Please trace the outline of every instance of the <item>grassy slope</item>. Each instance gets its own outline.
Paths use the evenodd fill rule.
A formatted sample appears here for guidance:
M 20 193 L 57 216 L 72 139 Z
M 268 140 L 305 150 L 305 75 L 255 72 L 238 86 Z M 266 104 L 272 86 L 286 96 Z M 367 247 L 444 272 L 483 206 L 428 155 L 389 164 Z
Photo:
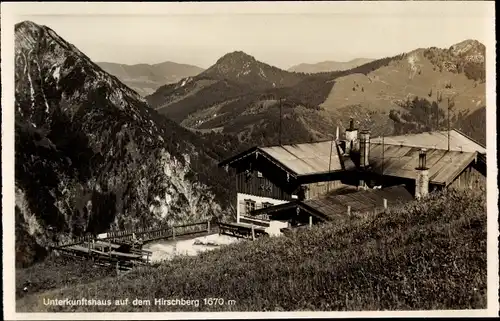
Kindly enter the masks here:
M 425 98 L 432 102 L 436 100 L 439 92 L 442 96 L 441 108 L 446 108 L 447 98 L 455 96 L 455 110 L 467 110 L 471 112 L 485 105 L 485 84 L 469 78 L 465 73 L 457 73 L 443 70 L 441 71 L 426 58 L 423 50 L 417 50 L 407 54 L 405 59 L 391 61 L 388 65 L 379 68 L 367 74 L 356 73 L 352 72 L 346 76 L 335 79 L 335 85 L 321 106 L 328 110 L 333 110 L 347 106 L 359 104 L 376 111 L 388 111 L 392 109 L 398 109 L 400 101 L 415 97 Z M 410 60 L 414 61 L 414 70 L 412 70 Z
M 116 275 L 115 269 L 111 267 L 107 268 L 93 266 L 90 261 L 80 261 L 71 259 L 67 259 L 60 257 L 50 256 L 42 262 L 23 269 L 16 269 L 16 299 L 20 299 L 28 294 L 39 293 L 45 291 L 56 289 L 77 284 L 82 284 L 95 281 L 111 275 Z M 29 291 L 24 293 L 23 289 L 26 285 Z
M 309 310 L 452 309 L 486 308 L 486 208 L 484 196 L 461 192 L 450 191 L 432 197 L 424 202 L 415 202 L 381 215 L 360 215 L 332 225 L 316 226 L 309 230 L 295 232 L 289 237 L 266 239 L 229 246 L 197 257 L 179 258 L 154 268 L 134 271 L 119 279 L 109 278 L 94 283 L 78 285 L 30 296 L 18 301 L 17 311 L 89 311 L 89 307 L 72 307 L 56 308 L 44 306 L 41 298 L 79 298 L 84 297 L 98 299 L 171 298 L 198 299 L 214 297 L 237 301 L 235 305 L 176 308 L 184 311 L 215 310 L 252 311 Z M 109 307 L 92 307 L 92 311 L 171 311 L 173 307 L 165 306 L 122 307 L 113 305 Z

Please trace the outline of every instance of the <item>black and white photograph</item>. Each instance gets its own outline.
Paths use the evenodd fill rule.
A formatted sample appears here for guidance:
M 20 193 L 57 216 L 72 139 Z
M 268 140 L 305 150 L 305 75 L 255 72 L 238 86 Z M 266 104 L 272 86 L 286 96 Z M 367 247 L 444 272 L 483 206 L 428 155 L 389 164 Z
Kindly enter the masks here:
M 5 319 L 50 319 L 65 311 L 69 319 L 147 319 L 198 318 L 245 318 L 337 316 L 431 316 L 435 315 L 498 316 L 498 201 L 496 135 L 495 6 L 493 1 L 400 1 L 270 2 L 252 2 L 2 3 L 2 205 Z M 110 317 L 109 312 L 129 312 Z

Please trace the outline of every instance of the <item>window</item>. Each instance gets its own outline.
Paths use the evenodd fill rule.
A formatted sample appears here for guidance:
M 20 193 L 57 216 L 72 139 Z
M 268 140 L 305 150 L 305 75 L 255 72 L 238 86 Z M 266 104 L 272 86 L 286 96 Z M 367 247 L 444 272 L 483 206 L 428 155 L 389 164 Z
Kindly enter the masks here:
M 252 200 L 245 200 L 245 208 L 246 214 L 249 214 L 250 212 L 255 210 L 255 206 L 256 202 Z
M 256 217 L 264 220 L 270 220 L 270 219 L 268 214 L 262 214 L 260 215 L 259 215 Z
M 261 172 L 259 171 L 257 171 L 257 176 L 258 178 L 262 178 L 263 176 Z

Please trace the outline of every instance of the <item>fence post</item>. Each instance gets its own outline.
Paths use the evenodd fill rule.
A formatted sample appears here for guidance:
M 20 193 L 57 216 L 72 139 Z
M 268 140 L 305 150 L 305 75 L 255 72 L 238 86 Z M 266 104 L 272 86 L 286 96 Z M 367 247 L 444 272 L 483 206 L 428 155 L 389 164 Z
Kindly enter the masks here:
M 350 216 L 351 214 L 351 206 L 348 206 L 347 209 L 347 215 Z
M 388 209 L 387 208 L 387 199 L 384 198 L 383 200 L 384 210 Z
M 254 227 L 252 224 L 251 228 L 252 236 L 252 240 L 255 240 L 255 234 Z
M 312 216 L 309 216 L 309 227 L 312 227 Z
M 210 232 L 210 220 L 208 220 L 207 223 L 207 234 L 211 233 Z

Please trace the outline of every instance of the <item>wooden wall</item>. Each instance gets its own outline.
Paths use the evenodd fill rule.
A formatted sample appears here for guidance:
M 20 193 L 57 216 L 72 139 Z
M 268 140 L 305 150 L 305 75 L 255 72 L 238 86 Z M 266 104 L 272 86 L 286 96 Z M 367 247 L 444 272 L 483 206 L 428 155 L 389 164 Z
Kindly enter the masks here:
M 237 187 L 237 192 L 241 193 L 284 200 L 292 200 L 291 194 L 286 192 L 280 187 L 262 174 L 262 177 L 258 177 L 257 171 L 252 171 L 247 175 L 245 172 L 237 173 L 236 177 Z
M 269 179 L 263 176 L 258 178 L 257 171 L 252 171 L 248 173 L 242 172 L 236 174 L 236 184 L 237 192 L 242 193 L 253 195 L 278 199 L 291 199 L 291 195 L 285 192 L 279 187 Z
M 328 192 L 332 192 L 340 188 L 348 186 L 344 184 L 339 180 L 334 180 L 336 181 L 325 182 L 321 182 L 305 184 L 303 186 L 307 188 L 305 195 L 306 200 L 307 199 L 316 199 L 328 193 Z
M 292 196 L 298 187 L 297 183 L 290 175 L 288 181 L 285 171 L 279 168 L 262 157 L 258 159 L 252 159 L 241 164 L 236 171 L 236 186 L 237 192 L 246 194 L 282 200 L 292 200 Z M 258 174 L 260 171 L 261 175 Z
M 458 189 L 477 189 L 486 190 L 486 177 L 482 174 L 472 165 L 470 165 L 451 183 L 450 187 Z

